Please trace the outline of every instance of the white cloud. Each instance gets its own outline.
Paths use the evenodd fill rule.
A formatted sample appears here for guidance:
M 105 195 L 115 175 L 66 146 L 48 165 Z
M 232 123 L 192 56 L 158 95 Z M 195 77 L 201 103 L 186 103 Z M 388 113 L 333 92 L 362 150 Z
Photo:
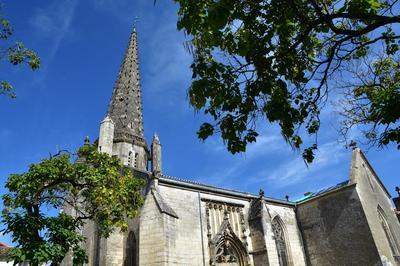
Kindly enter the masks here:
M 291 152 L 291 148 L 283 139 L 283 138 L 279 132 L 279 128 L 273 125 L 265 126 L 258 130 L 259 135 L 255 143 L 250 143 L 247 145 L 246 152 L 242 154 L 243 158 L 250 161 L 264 155 L 273 154 L 279 151 L 281 153 L 279 154 Z M 227 153 L 227 148 L 222 141 L 220 135 L 214 135 L 205 141 L 205 145 L 207 150 L 217 153 Z
M 276 133 L 272 134 L 267 134 L 269 133 L 264 132 L 257 137 L 257 141 L 255 143 L 249 144 L 246 154 L 247 154 L 247 158 L 251 159 L 256 158 L 262 155 L 268 154 L 272 154 L 278 151 L 282 152 L 286 152 L 290 151 L 290 146 L 286 143 L 284 141 L 281 135 Z
M 35 15 L 31 18 L 30 23 L 34 29 L 37 37 L 46 42 L 50 44 L 48 53 L 46 58 L 48 63 L 52 61 L 58 50 L 61 43 L 69 32 L 72 20 L 75 12 L 75 8 L 78 2 L 77 0 L 59 0 L 54 2 L 45 8 L 41 8 L 36 10 Z
M 301 183 L 306 178 L 318 176 L 323 174 L 324 170 L 329 167 L 332 167 L 337 164 L 343 162 L 343 158 L 349 152 L 335 141 L 322 144 L 316 153 L 316 157 L 313 163 L 308 168 L 300 156 L 289 160 L 282 164 L 272 172 L 263 171 L 256 175 L 257 176 L 251 180 L 254 182 L 259 182 L 266 179 L 278 188 L 285 187 Z
M 278 152 L 280 156 L 293 152 L 290 147 L 282 138 L 278 132 L 277 128 L 267 130 L 265 129 L 260 130 L 260 135 L 257 139 L 257 142 L 249 144 L 245 153 L 239 154 L 233 156 L 228 152 L 226 147 L 222 142 L 219 136 L 213 136 L 205 142 L 204 150 L 214 152 L 213 157 L 218 157 L 222 161 L 220 170 L 207 174 L 202 178 L 197 180 L 204 183 L 211 183 L 214 185 L 220 185 L 224 186 L 228 181 L 236 180 L 235 183 L 244 177 L 247 179 L 246 183 L 255 181 L 248 176 L 248 173 L 254 171 L 253 167 L 257 167 L 254 163 L 261 158 L 268 160 L 269 157 L 274 157 Z
M 187 90 L 189 86 L 191 77 L 191 71 L 189 67 L 193 57 L 184 49 L 185 35 L 177 30 L 177 7 L 161 1 L 157 1 L 155 5 L 152 0 L 140 0 L 136 1 L 126 0 L 114 1 L 116 0 L 93 0 L 95 10 L 112 16 L 122 24 L 132 26 L 136 16 L 140 19 L 137 25 L 139 44 L 139 51 L 141 64 L 142 84 L 146 89 L 147 94 L 157 105 L 167 109 L 175 115 L 180 114 L 187 113 L 188 109 L 188 104 L 185 99 Z

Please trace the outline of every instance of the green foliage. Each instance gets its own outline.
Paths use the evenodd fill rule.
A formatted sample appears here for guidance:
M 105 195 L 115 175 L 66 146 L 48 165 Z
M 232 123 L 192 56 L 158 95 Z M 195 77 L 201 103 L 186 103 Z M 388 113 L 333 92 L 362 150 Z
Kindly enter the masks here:
M 136 217 L 139 208 L 143 203 L 141 191 L 144 181 L 133 177 L 131 170 L 123 166 L 118 158 L 97 152 L 95 147 L 87 145 L 79 149 L 77 153 L 78 159 L 77 163 L 71 163 L 71 159 L 69 154 L 64 153 L 31 165 L 26 173 L 11 175 L 5 185 L 9 192 L 3 196 L 4 209 L 2 213 L 2 221 L 6 226 L 3 233 L 11 233 L 13 240 L 17 245 L 12 254 L 15 262 L 30 261 L 30 265 L 38 265 L 51 261 L 53 265 L 58 265 L 70 249 L 73 255 L 74 265 L 81 265 L 87 261 L 86 255 L 81 245 L 84 238 L 80 232 L 85 220 L 91 219 L 97 222 L 100 236 L 108 237 L 116 227 L 124 231 L 127 227 L 127 218 Z
M 22 42 L 18 42 L 12 43 L 10 39 L 13 33 L 13 29 L 9 21 L 2 17 L 0 17 L 0 39 L 3 43 L 2 47 L 0 50 L 0 59 L 9 61 L 13 65 L 18 65 L 24 63 L 28 65 L 30 69 L 35 70 L 40 67 L 40 59 L 35 52 L 30 49 L 26 48 Z M 12 98 L 16 98 L 16 94 L 13 91 L 13 86 L 6 81 L 0 79 L 0 93 L 8 96 Z
M 347 127 L 357 124 L 366 125 L 371 125 L 371 127 L 364 130 L 364 135 L 366 139 L 380 146 L 384 146 L 394 142 L 400 150 L 400 126 L 398 122 L 400 119 L 400 62 L 390 57 L 387 57 L 376 60 L 369 69 L 369 70 L 363 78 L 362 84 L 354 87 L 347 103 L 345 114 L 348 118 L 345 122 Z
M 320 128 L 319 114 L 327 100 L 329 82 L 336 78 L 335 73 L 342 71 L 349 61 L 368 57 L 371 48 L 382 42 L 387 54 L 393 56 L 398 53 L 398 41 L 400 37 L 393 25 L 400 22 L 398 1 L 364 0 L 330 1 L 310 0 L 257 0 L 253 1 L 237 0 L 173 0 L 180 5 L 177 27 L 192 38 L 189 48 L 194 58 L 192 66 L 193 78 L 189 91 L 190 104 L 197 110 L 202 110 L 213 118 L 216 124 L 204 123 L 198 131 L 198 137 L 203 140 L 218 132 L 232 153 L 244 152 L 248 143 L 256 141 L 257 136 L 256 127 L 261 121 L 279 124 L 283 138 L 295 149 L 301 149 L 305 135 L 315 136 Z M 316 141 L 308 147 L 304 147 L 303 157 L 306 162 L 312 162 L 317 145 Z

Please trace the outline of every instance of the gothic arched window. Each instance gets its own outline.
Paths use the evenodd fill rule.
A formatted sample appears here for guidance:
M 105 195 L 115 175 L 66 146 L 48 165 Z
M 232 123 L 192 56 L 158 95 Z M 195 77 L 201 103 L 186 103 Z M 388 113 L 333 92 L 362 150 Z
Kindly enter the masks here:
M 378 214 L 380 222 L 385 234 L 390 247 L 393 255 L 399 255 L 399 249 L 396 242 L 394 235 L 392 233 L 390 226 L 388 222 L 385 214 L 383 210 L 379 205 L 378 207 Z
M 130 231 L 128 235 L 127 241 L 126 244 L 126 249 L 125 251 L 126 255 L 125 259 L 124 266 L 134 266 L 138 265 L 137 262 L 137 256 L 136 239 L 135 235 L 133 231 Z
M 288 252 L 288 250 L 286 240 L 286 235 L 284 226 L 283 222 L 278 215 L 272 221 L 272 229 L 274 234 L 277 251 L 279 260 L 279 265 L 281 266 L 285 266 L 289 265 Z

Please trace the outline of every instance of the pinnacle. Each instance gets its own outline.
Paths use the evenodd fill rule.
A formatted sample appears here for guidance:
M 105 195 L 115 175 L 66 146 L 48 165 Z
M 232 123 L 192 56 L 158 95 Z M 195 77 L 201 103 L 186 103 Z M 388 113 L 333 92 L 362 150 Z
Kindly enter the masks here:
M 154 133 L 153 138 L 153 142 L 160 142 L 159 138 L 157 134 L 158 133 Z
M 104 122 L 113 122 L 110 116 L 107 114 L 106 117 L 101 121 Z

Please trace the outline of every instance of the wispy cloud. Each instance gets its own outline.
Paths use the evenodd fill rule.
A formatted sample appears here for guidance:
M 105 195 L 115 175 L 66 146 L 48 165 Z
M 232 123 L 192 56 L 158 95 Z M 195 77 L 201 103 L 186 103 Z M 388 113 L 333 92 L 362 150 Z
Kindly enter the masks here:
M 278 151 L 282 153 L 290 152 L 290 146 L 286 143 L 284 141 L 281 135 L 277 133 L 274 133 L 269 135 L 266 133 L 264 133 L 258 137 L 256 142 L 252 144 L 249 145 L 247 151 L 247 158 L 250 159 L 256 158 L 262 155 L 268 154 L 272 154 Z
M 76 6 L 78 2 L 77 0 L 59 0 L 54 2 L 45 8 L 40 8 L 36 9 L 35 14 L 30 20 L 30 23 L 34 29 L 35 33 L 40 40 L 44 41 L 49 45 L 49 50 L 46 54 L 47 65 L 52 61 L 58 50 L 61 43 L 69 32 L 72 20 L 74 16 Z
M 328 167 L 332 167 L 337 164 L 344 161 L 343 159 L 347 152 L 344 148 L 335 141 L 324 144 L 320 146 L 316 154 L 316 157 L 313 163 L 308 168 L 305 164 L 303 160 L 299 157 L 287 161 L 270 173 L 264 172 L 260 172 L 255 180 L 261 180 L 266 179 L 278 188 L 294 185 L 304 181 L 305 178 L 312 176 L 323 175 L 323 171 Z
M 157 29 L 151 37 L 148 50 L 152 51 L 147 59 L 151 62 L 150 75 L 155 75 L 158 77 L 151 80 L 151 87 L 157 91 L 164 90 L 171 87 L 167 84 L 180 84 L 189 80 L 191 73 L 189 66 L 192 61 L 191 55 L 185 50 L 183 45 L 184 41 L 184 38 L 182 33 L 177 32 L 175 19 L 171 20 L 165 19 L 165 23 Z M 176 87 L 181 93 L 185 94 L 186 87 Z
M 268 127 L 264 126 L 263 128 L 258 130 L 259 135 L 255 143 L 250 143 L 247 145 L 246 152 L 241 155 L 247 160 L 251 160 L 263 155 L 272 154 L 278 151 L 282 154 L 283 153 L 291 152 L 291 148 L 283 139 L 279 132 L 279 128 L 274 126 L 273 124 Z M 205 145 L 208 150 L 217 153 L 226 153 L 226 145 L 222 141 L 220 135 L 216 135 L 211 137 L 205 141 Z
M 157 1 L 156 5 L 150 0 L 139 0 L 135 1 L 127 0 L 92 0 L 96 11 L 110 15 L 122 24 L 130 26 L 137 15 L 139 18 L 138 27 L 139 50 L 141 63 L 142 83 L 146 88 L 147 95 L 160 106 L 174 112 L 174 115 L 187 114 L 188 104 L 186 100 L 186 93 L 191 76 L 190 65 L 192 61 L 192 56 L 184 49 L 185 35 L 177 30 L 177 7 L 168 4 L 162 1 Z M 145 44 L 146 47 L 141 46 Z
M 217 157 L 224 162 L 220 164 L 222 168 L 218 171 L 207 174 L 202 178 L 196 181 L 207 183 L 211 183 L 215 185 L 222 185 L 226 184 L 228 180 L 234 180 L 238 181 L 245 177 L 247 181 L 251 180 L 248 174 L 254 167 L 258 167 L 257 161 L 261 158 L 269 158 L 277 153 L 281 156 L 289 153 L 292 151 L 286 142 L 284 142 L 275 127 L 274 130 L 270 130 L 268 135 L 265 129 L 260 131 L 261 135 L 257 138 L 257 142 L 249 144 L 245 153 L 233 156 L 226 150 L 226 146 L 222 142 L 219 136 L 214 136 L 207 140 L 203 149 L 214 152 L 213 156 Z

